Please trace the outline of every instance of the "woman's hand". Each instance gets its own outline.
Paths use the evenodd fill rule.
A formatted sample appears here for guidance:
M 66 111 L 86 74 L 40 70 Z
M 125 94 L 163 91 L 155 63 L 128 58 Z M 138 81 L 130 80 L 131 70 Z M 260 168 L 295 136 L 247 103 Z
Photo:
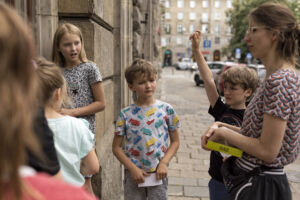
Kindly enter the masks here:
M 60 114 L 65 115 L 76 117 L 74 110 L 75 109 L 61 109 L 59 112 Z
M 189 39 L 192 40 L 192 50 L 199 50 L 201 38 L 201 32 L 198 30 L 196 31 L 190 35 Z
M 210 126 L 202 136 L 201 139 L 201 145 L 203 149 L 208 150 L 210 150 L 206 148 L 207 141 L 210 140 L 215 141 L 219 141 L 223 139 L 221 133 L 222 133 L 222 129 L 226 128 L 224 127 L 223 127 L 221 122 L 215 122 Z
M 167 177 L 168 168 L 167 163 L 166 163 L 162 161 L 161 160 L 157 168 L 156 175 L 157 180 L 163 179 Z

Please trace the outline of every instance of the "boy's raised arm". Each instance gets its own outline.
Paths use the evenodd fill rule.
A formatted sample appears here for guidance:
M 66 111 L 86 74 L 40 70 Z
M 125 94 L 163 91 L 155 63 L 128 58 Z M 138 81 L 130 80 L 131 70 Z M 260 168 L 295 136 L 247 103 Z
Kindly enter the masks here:
M 198 69 L 202 77 L 207 95 L 209 101 L 211 106 L 214 107 L 215 104 L 219 96 L 214 80 L 213 75 L 208 66 L 200 50 L 201 33 L 199 30 L 190 35 L 190 39 L 192 42 L 192 48 L 193 54 L 196 60 L 198 67 Z

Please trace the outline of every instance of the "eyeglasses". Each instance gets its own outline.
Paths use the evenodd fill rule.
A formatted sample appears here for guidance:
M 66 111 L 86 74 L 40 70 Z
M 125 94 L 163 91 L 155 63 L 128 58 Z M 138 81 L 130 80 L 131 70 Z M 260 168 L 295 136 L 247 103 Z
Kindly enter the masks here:
M 271 29 L 265 26 L 255 26 L 257 27 L 253 26 L 255 27 L 248 27 L 247 32 L 246 30 L 246 35 L 249 35 L 247 34 L 252 35 L 259 29 L 269 29 L 267 30 Z

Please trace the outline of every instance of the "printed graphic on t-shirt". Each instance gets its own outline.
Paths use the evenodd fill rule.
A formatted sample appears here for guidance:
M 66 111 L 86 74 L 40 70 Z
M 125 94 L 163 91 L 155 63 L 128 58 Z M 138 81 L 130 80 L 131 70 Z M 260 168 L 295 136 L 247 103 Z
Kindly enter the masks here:
M 148 172 L 152 172 L 155 171 L 160 159 L 165 155 L 163 154 L 167 151 L 168 145 L 169 131 L 177 129 L 180 125 L 179 119 L 174 110 L 169 104 L 157 100 L 154 105 L 145 108 L 136 106 L 134 104 L 122 110 L 119 117 L 116 123 L 116 127 L 115 134 L 121 136 L 125 136 L 126 140 L 125 149 L 125 154 L 129 157 L 131 161 L 139 167 Z

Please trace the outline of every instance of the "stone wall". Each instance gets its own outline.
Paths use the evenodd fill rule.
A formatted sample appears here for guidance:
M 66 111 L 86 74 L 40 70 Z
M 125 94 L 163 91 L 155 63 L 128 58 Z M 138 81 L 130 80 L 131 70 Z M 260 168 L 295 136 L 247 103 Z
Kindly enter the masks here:
M 113 16 L 118 12 L 120 8 L 116 0 L 105 1 L 99 0 L 92 0 L 88 1 L 84 0 L 58 0 L 58 8 L 59 22 L 67 21 L 76 25 L 81 28 L 83 35 L 88 59 L 94 62 L 98 65 L 103 78 L 103 82 L 102 85 L 104 89 L 106 104 L 105 110 L 96 115 L 96 148 L 101 168 L 98 174 L 93 177 L 93 182 L 94 192 L 102 199 L 122 199 L 122 173 L 120 163 L 113 155 L 111 150 L 114 128 L 114 121 L 116 117 L 117 110 L 121 100 L 117 94 L 120 93 L 121 88 L 116 86 L 115 81 L 119 79 L 119 75 L 117 70 L 114 70 L 117 68 L 114 54 L 118 52 L 114 49 L 116 36 L 114 28 L 118 29 L 119 23 L 118 19 Z
M 160 9 L 161 9 L 160 5 L 159 0 L 146 1 L 138 0 L 134 0 L 133 3 L 133 58 L 143 58 L 152 62 L 153 64 L 158 70 L 160 73 L 161 67 L 161 59 L 160 54 L 161 56 L 160 37 Z
M 98 174 L 93 177 L 93 185 L 96 195 L 103 200 L 123 200 L 123 168 L 119 161 L 114 157 L 111 150 L 114 128 L 114 123 L 121 109 L 132 103 L 131 93 L 129 90 L 124 76 L 125 68 L 131 64 L 133 59 L 138 57 L 142 57 L 154 63 L 157 68 L 160 68 L 158 46 L 160 39 L 158 34 L 159 6 L 159 0 L 51 0 L 51 1 L 39 0 L 31 1 L 33 14 L 31 23 L 35 34 L 37 45 L 37 53 L 51 60 L 52 43 L 55 32 L 59 23 L 68 22 L 77 26 L 82 30 L 85 48 L 88 59 L 96 63 L 98 66 L 103 78 L 102 85 L 104 89 L 106 104 L 106 109 L 96 115 L 96 148 L 101 168 Z M 24 0 L 15 0 L 15 6 L 21 15 L 26 18 L 26 14 L 23 14 L 28 7 Z

